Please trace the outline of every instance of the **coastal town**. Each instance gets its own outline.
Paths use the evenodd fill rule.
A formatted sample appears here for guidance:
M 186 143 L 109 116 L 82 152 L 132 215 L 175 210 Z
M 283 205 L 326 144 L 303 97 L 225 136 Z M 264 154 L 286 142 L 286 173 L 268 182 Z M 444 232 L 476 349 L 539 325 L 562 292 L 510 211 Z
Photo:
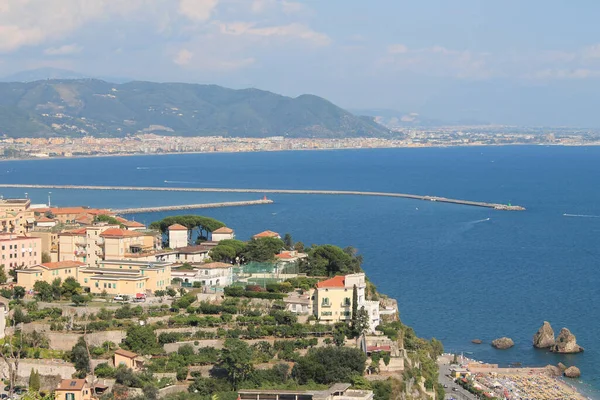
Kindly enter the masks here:
M 505 368 L 444 354 L 442 342 L 417 338 L 413 330 L 399 322 L 397 301 L 379 293 L 360 267 L 361 259 L 353 249 L 326 245 L 308 246 L 268 229 L 255 234 L 247 241 L 237 240 L 234 229 L 212 218 L 193 215 L 170 216 L 146 226 L 105 209 L 32 205 L 30 199 L 1 199 L 0 204 L 0 312 L 0 334 L 2 342 L 0 373 L 5 382 L 5 398 L 51 398 L 70 400 L 142 398 L 193 399 L 290 399 L 363 400 L 488 398 L 501 399 L 584 399 L 573 387 L 556 378 L 566 372 L 557 367 L 535 368 Z M 555 344 L 545 324 L 540 330 L 539 343 Z
M 289 138 L 282 136 L 263 138 L 223 137 L 219 136 L 197 137 L 168 136 L 151 133 L 145 133 L 124 137 L 96 137 L 83 134 L 66 137 L 16 138 L 0 137 L 0 158 L 35 158 L 149 154 L 176 153 L 250 152 L 265 151 L 389 148 L 420 147 L 471 146 L 515 145 L 561 145 L 565 146 L 600 145 L 600 132 L 574 129 L 549 129 L 521 128 L 498 126 L 453 126 L 449 127 L 429 128 L 416 127 L 393 128 L 390 137 L 320 138 Z

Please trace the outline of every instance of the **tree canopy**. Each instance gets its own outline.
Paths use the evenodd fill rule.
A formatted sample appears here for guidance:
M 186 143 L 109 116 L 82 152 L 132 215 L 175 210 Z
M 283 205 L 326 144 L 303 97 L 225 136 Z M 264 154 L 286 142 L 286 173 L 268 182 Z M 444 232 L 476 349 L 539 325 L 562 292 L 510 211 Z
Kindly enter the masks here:
M 327 244 L 311 247 L 308 251 L 308 258 L 306 263 L 301 266 L 301 271 L 314 276 L 332 276 L 340 274 L 347 274 L 361 272 L 361 267 L 362 257 L 355 254 L 355 250 L 352 248 L 340 249 L 342 248 L 332 245 Z
M 228 338 L 225 342 L 219 358 L 218 366 L 226 371 L 229 380 L 236 390 L 238 384 L 246 379 L 246 378 L 253 370 L 252 362 L 253 356 L 253 350 L 247 343 L 241 340 Z
M 294 367 L 292 373 L 301 385 L 311 381 L 322 384 L 330 384 L 336 382 L 350 382 L 354 375 L 363 375 L 365 367 L 366 355 L 359 349 L 355 348 L 327 346 L 329 347 L 311 348 L 305 356 L 299 358 Z
M 208 238 L 208 233 L 225 226 L 224 223 L 213 218 L 196 215 L 181 215 L 179 216 L 170 216 L 158 221 L 156 221 L 150 224 L 150 228 L 158 230 L 164 234 L 168 232 L 168 227 L 174 224 L 179 224 L 184 226 L 189 229 L 190 243 L 191 241 L 193 230 L 198 229 L 199 233 L 199 238 Z
M 264 262 L 273 260 L 275 255 L 285 248 L 285 243 L 280 239 L 267 237 L 265 238 L 253 239 L 246 245 L 246 249 L 243 254 L 246 261 Z
M 123 342 L 130 350 L 140 354 L 151 354 L 158 346 L 157 338 L 152 327 L 148 325 L 144 326 L 136 325 L 132 325 L 127 330 L 127 335 Z
M 220 241 L 218 245 L 213 248 L 210 253 L 210 258 L 214 261 L 221 262 L 234 263 L 238 258 L 240 262 L 244 262 L 244 253 L 246 249 L 246 243 L 242 241 L 230 239 Z

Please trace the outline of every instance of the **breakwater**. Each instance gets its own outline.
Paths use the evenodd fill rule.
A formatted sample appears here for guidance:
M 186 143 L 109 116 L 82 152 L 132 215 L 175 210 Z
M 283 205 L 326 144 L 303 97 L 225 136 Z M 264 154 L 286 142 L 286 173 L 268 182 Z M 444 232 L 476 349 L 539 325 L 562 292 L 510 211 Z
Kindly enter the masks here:
M 56 189 L 81 190 L 110 190 L 133 191 L 163 191 L 186 192 L 213 192 L 236 193 L 289 194 L 332 195 L 344 195 L 367 196 L 389 197 L 404 198 L 436 202 L 448 203 L 471 206 L 489 208 L 497 210 L 514 211 L 522 211 L 526 209 L 522 206 L 508 205 L 504 204 L 454 199 L 437 196 L 384 192 L 357 191 L 335 190 L 315 190 L 293 189 L 264 189 L 242 188 L 213 188 L 191 187 L 158 187 L 136 186 L 108 186 L 86 185 L 67 185 L 45 184 L 0 184 L 0 188 Z
M 216 208 L 227 207 L 246 206 L 257 205 L 272 204 L 274 200 L 266 199 L 260 200 L 241 201 L 229 202 L 207 203 L 180 205 L 166 206 L 146 207 L 118 209 L 111 210 L 117 214 L 127 214 L 142 213 L 157 212 L 177 210 L 202 209 L 203 208 Z

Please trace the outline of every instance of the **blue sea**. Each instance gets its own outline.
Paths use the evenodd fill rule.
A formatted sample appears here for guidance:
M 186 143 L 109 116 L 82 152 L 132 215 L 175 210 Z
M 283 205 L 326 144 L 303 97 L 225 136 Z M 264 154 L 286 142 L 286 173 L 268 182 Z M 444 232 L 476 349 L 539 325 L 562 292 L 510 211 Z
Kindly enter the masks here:
M 310 244 L 331 243 L 341 246 L 354 245 L 364 257 L 364 269 L 380 291 L 398 299 L 401 319 L 423 337 L 441 339 L 448 351 L 465 352 L 473 358 L 506 365 L 515 362 L 533 366 L 562 363 L 579 366 L 583 380 L 576 383 L 595 398 L 600 388 L 600 222 L 600 147 L 501 147 L 349 150 L 222 154 L 194 154 L 0 162 L 0 183 L 14 183 L 259 188 L 327 189 L 400 192 L 521 205 L 528 209 L 524 212 L 505 212 L 482 208 L 395 198 L 311 195 L 269 195 L 276 202 L 271 205 L 201 210 L 197 212 L 220 219 L 236 230 L 237 238 L 244 239 L 266 229 L 292 234 L 295 240 Z M 252 194 L 51 190 L 53 205 L 84 205 L 112 208 L 256 199 L 263 196 Z M 576 355 L 556 355 L 532 348 L 532 337 L 544 320 L 550 321 L 556 333 L 563 327 L 568 327 L 587 351 Z M 513 338 L 516 347 L 503 351 L 492 349 L 489 341 L 504 335 Z M 139 214 L 131 217 L 147 223 L 181 212 Z M 49 190 L 27 190 L 34 203 L 46 203 Z M 24 189 L 0 189 L 5 197 L 24 196 Z M 482 345 L 470 344 L 475 337 L 484 340 Z

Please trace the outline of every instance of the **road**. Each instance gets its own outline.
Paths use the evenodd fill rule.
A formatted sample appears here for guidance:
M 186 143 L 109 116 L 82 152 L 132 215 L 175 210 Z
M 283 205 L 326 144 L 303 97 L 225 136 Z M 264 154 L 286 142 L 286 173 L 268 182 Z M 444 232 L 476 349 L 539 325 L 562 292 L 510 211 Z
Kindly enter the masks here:
M 475 400 L 479 397 L 469 392 L 454 382 L 452 378 L 450 378 L 450 366 L 447 359 L 441 357 L 438 361 L 439 371 L 439 382 L 443 385 L 448 385 L 445 387 L 446 395 L 445 399 L 448 400 L 452 399 L 459 400 Z M 457 391 L 452 390 L 456 387 Z

